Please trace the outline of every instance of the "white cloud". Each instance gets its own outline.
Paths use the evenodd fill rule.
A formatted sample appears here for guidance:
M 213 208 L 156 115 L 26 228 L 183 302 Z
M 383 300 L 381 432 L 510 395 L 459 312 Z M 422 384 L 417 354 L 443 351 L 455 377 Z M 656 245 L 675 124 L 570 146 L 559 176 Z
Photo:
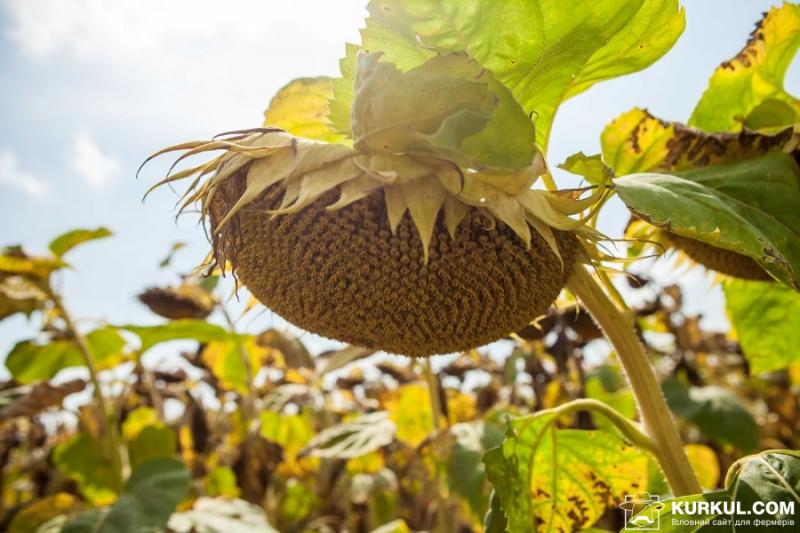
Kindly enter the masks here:
M 35 73 L 51 69 L 68 74 L 60 79 L 63 105 L 80 111 L 84 124 L 100 119 L 135 128 L 132 133 L 143 131 L 145 123 L 153 131 L 164 126 L 171 130 L 212 132 L 258 125 L 262 111 L 277 88 L 299 76 L 336 75 L 345 42 L 359 40 L 357 29 L 363 24 L 366 0 L 295 0 L 288 2 L 273 0 L 113 0 L 1 0 L 0 11 L 5 11 L 3 35 L 31 65 Z M 76 86 L 75 79 L 91 79 L 91 83 Z M 36 90 L 55 91 L 56 86 Z
M 93 140 L 86 133 L 78 133 L 74 140 L 72 154 L 72 168 L 91 188 L 98 189 L 103 187 L 118 176 L 120 171 L 120 164 L 114 157 L 104 154 Z
M 20 169 L 17 157 L 14 152 L 7 150 L 0 150 L 0 184 L 7 185 L 21 190 L 31 196 L 39 196 L 45 193 L 48 189 L 47 185 L 37 177 Z

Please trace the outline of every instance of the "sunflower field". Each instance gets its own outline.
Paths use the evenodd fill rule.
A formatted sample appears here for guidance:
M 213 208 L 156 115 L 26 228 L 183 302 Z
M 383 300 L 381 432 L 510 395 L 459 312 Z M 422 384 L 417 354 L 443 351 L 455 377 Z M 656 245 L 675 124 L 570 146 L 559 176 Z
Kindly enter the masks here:
M 105 227 L 66 229 L 44 249 L 32 249 L 4 232 L 0 256 L 0 321 L 22 313 L 40 333 L 4 348 L 0 390 L 0 531 L 48 533 L 272 533 L 488 533 L 650 531 L 689 532 L 800 531 L 800 103 L 783 82 L 800 44 L 800 5 L 785 3 L 753 18 L 755 28 L 734 57 L 721 57 L 690 117 L 669 122 L 630 100 L 628 111 L 610 121 L 600 135 L 601 154 L 575 153 L 561 162 L 547 155 L 560 105 L 601 82 L 643 70 L 665 56 L 685 31 L 685 12 L 678 0 L 370 0 L 359 43 L 342 45 L 341 76 L 297 78 L 266 99 L 264 116 L 213 137 L 185 140 L 141 154 L 138 183 L 145 198 L 177 192 L 177 215 L 194 220 L 208 239 L 207 255 L 189 272 L 174 266 L 184 243 L 175 243 L 158 265 L 174 282 L 144 287 L 134 297 L 152 313 L 152 322 L 131 323 L 108 308 L 100 322 L 77 317 L 63 287 L 74 249 L 101 248 L 117 236 Z M 671 258 L 671 269 L 703 269 L 722 291 L 729 329 L 710 329 L 685 303 L 688 289 L 647 267 L 658 256 Z M 629 220 L 622 235 L 601 231 L 597 217 L 616 208 Z M 574 175 L 578 187 L 564 187 L 554 169 Z M 319 350 L 318 337 L 336 341 Z

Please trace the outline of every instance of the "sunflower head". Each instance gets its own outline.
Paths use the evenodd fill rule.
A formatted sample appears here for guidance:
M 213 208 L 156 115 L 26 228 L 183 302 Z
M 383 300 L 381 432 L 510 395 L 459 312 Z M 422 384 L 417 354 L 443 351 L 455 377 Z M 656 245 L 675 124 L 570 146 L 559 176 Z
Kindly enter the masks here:
M 531 187 L 547 169 L 530 136 L 526 164 L 507 167 L 491 164 L 497 156 L 480 137 L 495 138 L 493 120 L 499 106 L 510 105 L 488 74 L 461 55 L 440 56 L 405 74 L 371 54 L 360 58 L 351 122 L 352 145 L 314 141 L 271 127 L 234 132 L 206 141 L 184 143 L 158 152 L 183 150 L 181 157 L 221 150 L 222 154 L 198 166 L 170 174 L 156 186 L 193 176 L 182 206 L 199 203 L 202 216 L 209 222 L 216 261 L 224 267 L 229 262 L 237 278 L 265 305 L 302 328 L 341 341 L 400 354 L 422 356 L 468 349 L 502 338 L 542 314 L 564 286 L 575 262 L 586 257 L 582 243 L 600 237 L 593 229 L 571 216 L 589 209 L 602 197 L 601 191 L 584 200 Z

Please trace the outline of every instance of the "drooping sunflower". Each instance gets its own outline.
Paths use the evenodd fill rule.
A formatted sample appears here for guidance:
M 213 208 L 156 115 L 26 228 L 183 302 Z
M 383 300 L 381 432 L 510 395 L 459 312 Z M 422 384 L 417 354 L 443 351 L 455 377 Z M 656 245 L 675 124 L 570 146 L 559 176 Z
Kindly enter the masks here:
M 677 252 L 679 261 L 688 260 L 693 264 L 702 266 L 706 269 L 725 276 L 754 281 L 773 281 L 773 277 L 752 258 L 733 250 L 712 245 L 706 242 L 651 225 L 635 218 L 630 221 L 626 230 L 626 236 L 632 240 L 656 244 L 662 247 L 657 253 L 671 249 Z
M 195 176 L 182 206 L 199 203 L 202 216 L 208 222 L 215 260 L 223 269 L 229 262 L 237 279 L 266 306 L 297 326 L 324 336 L 373 349 L 412 356 L 428 356 L 473 348 L 509 335 L 545 312 L 564 286 L 577 262 L 591 260 L 591 242 L 601 235 L 572 216 L 590 209 L 604 194 L 603 188 L 585 199 L 531 188 L 547 169 L 530 137 L 531 156 L 522 168 L 502 168 L 481 163 L 476 139 L 490 127 L 498 107 L 509 113 L 509 95 L 481 68 L 460 54 L 442 55 L 404 74 L 375 54 L 360 56 L 352 113 L 352 146 L 297 137 L 279 128 L 267 127 L 228 133 L 207 141 L 183 143 L 154 153 L 185 150 L 180 159 L 220 149 L 224 153 L 208 162 L 167 176 L 156 186 Z

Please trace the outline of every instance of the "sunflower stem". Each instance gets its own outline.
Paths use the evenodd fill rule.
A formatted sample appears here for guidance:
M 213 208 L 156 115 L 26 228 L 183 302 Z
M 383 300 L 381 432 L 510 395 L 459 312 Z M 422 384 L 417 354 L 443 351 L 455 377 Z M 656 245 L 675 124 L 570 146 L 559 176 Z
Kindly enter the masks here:
M 122 467 L 120 441 L 116 417 L 112 411 L 107 400 L 102 391 L 98 370 L 95 364 L 93 350 L 86 338 L 79 330 L 59 295 L 48 286 L 46 292 L 53 305 L 63 320 L 67 330 L 75 342 L 83 358 L 84 363 L 88 370 L 93 388 L 93 395 L 100 411 L 104 424 L 104 441 L 113 474 L 113 485 L 117 490 L 121 489 L 123 476 Z
M 438 380 L 432 369 L 430 358 L 425 358 L 423 365 L 424 372 L 428 386 L 432 413 L 433 431 L 434 437 L 442 428 L 442 424 L 444 416 L 440 400 L 440 393 Z M 436 531 L 440 533 L 449 533 L 451 529 L 446 516 L 446 500 L 443 495 L 441 489 L 440 465 L 437 463 L 435 467 L 434 489 L 437 506 L 435 515 Z
M 701 493 L 702 489 L 691 467 L 653 368 L 635 331 L 632 315 L 620 309 L 608 296 L 584 267 L 577 267 L 566 287 L 580 299 L 616 350 L 634 394 L 645 430 L 655 443 L 655 455 L 675 496 L 682 496 Z

